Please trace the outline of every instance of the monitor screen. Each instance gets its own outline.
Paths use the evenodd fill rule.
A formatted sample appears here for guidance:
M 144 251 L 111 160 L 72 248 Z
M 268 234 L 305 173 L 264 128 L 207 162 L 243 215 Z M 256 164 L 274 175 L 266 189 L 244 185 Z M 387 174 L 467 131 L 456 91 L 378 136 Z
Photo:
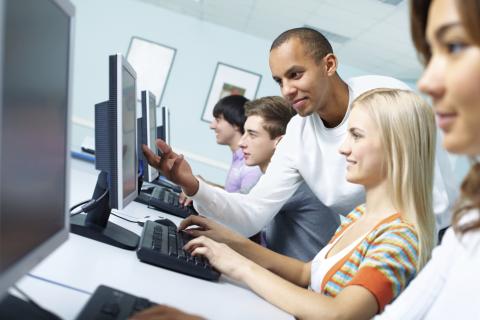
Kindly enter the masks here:
M 123 123 L 122 132 L 122 145 L 123 154 L 122 159 L 123 187 L 123 206 L 127 205 L 126 201 L 132 194 L 136 194 L 138 181 L 137 176 L 137 167 L 136 163 L 138 162 L 136 144 L 136 95 L 135 76 L 131 74 L 127 68 L 123 66 L 122 69 L 122 119 Z
M 162 106 L 161 110 L 160 119 L 160 123 L 157 129 L 158 138 L 164 140 L 167 144 L 171 144 L 170 129 L 170 114 L 169 110 L 166 106 Z
M 153 94 L 149 96 L 149 105 L 148 103 L 149 109 L 149 127 L 148 131 L 149 137 L 149 148 L 152 150 L 156 150 L 157 129 L 156 120 L 156 110 L 155 99 L 153 95 Z M 152 170 L 156 170 L 152 167 Z
M 149 91 L 144 90 L 141 93 L 142 115 L 139 130 L 139 135 L 140 139 L 138 143 L 147 145 L 152 150 L 156 150 L 157 128 L 156 113 L 155 96 Z M 148 165 L 148 162 L 143 155 L 142 149 L 139 147 L 139 156 L 142 160 L 141 160 L 143 176 L 143 181 L 151 182 L 159 177 L 159 172 L 153 167 Z
M 2 2 L 4 12 L 1 21 L 3 28 L 3 40 L 1 44 L 2 66 L 1 80 L 0 135 L 0 296 L 21 276 L 64 241 L 68 236 L 66 199 L 67 185 L 67 153 L 68 135 L 67 125 L 69 105 L 69 83 L 72 6 L 64 1 L 34 0 L 16 0 Z

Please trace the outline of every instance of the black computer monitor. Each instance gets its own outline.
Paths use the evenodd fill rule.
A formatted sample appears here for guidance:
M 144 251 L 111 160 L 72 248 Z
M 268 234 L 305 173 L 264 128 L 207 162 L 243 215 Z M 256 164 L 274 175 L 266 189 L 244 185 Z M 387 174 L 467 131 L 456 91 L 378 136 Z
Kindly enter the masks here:
M 140 123 L 139 137 L 140 145 L 143 144 L 147 145 L 152 150 L 156 150 L 157 128 L 157 114 L 156 112 L 157 108 L 155 102 L 155 96 L 149 91 L 145 90 L 141 92 L 141 97 L 142 115 Z M 140 162 L 142 170 L 143 181 L 151 182 L 158 178 L 159 174 L 158 170 L 151 166 L 149 166 L 140 148 L 139 153 Z
M 68 210 L 67 206 L 68 182 L 68 124 L 71 93 L 72 22 L 74 11 L 73 5 L 65 0 L 5 0 L 0 3 L 0 199 L 0 319 L 9 319 L 12 314 L 17 318 L 32 318 L 23 314 L 27 312 L 29 304 L 6 294 L 9 287 L 68 238 Z
M 171 142 L 170 131 L 170 113 L 169 109 L 165 106 L 161 106 L 160 118 L 160 122 L 157 128 L 157 132 L 158 138 L 163 140 L 164 141 L 168 144 L 172 143 Z
M 138 175 L 136 93 L 136 72 L 121 54 L 109 56 L 109 100 L 95 105 L 95 161 L 96 169 L 101 171 L 93 195 L 92 200 L 83 207 L 87 215 L 79 214 L 71 217 L 71 232 L 99 241 L 125 249 L 136 250 L 140 238 L 132 232 L 113 223 L 108 221 L 112 209 L 122 209 L 138 196 Z

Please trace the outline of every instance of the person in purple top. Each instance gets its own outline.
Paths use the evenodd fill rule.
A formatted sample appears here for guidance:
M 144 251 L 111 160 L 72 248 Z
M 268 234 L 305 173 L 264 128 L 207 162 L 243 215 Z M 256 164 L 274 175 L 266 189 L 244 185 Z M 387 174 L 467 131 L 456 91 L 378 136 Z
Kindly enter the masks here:
M 243 127 L 246 119 L 245 115 L 244 106 L 248 99 L 239 95 L 232 95 L 220 99 L 214 107 L 213 112 L 214 118 L 210 124 L 210 128 L 215 131 L 216 138 L 216 142 L 221 145 L 228 145 L 233 153 L 231 166 L 227 175 L 224 188 L 228 192 L 248 193 L 258 180 L 262 174 L 261 169 L 257 166 L 246 166 L 243 153 L 239 146 L 239 142 L 244 132 Z

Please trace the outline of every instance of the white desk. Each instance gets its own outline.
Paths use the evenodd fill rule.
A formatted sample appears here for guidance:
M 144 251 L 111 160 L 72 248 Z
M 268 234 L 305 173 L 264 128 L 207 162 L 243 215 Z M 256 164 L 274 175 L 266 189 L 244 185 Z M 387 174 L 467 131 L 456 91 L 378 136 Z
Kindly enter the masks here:
M 210 319 L 292 319 L 292 317 L 259 297 L 248 289 L 235 284 L 222 276 L 218 282 L 206 281 L 143 263 L 138 260 L 135 252 L 121 249 L 88 239 L 71 233 L 69 240 L 60 247 L 34 269 L 17 284 L 44 307 L 56 313 L 65 319 L 74 319 L 89 298 L 88 293 L 92 293 L 99 284 L 107 285 L 160 303 L 167 304 Z M 92 164 L 73 159 L 71 163 L 71 176 L 70 203 L 74 204 L 91 197 L 96 181 L 97 175 Z M 132 219 L 143 219 L 148 215 L 153 220 L 159 216 L 167 217 L 176 223 L 182 219 L 147 208 L 144 204 L 132 202 L 121 214 Z M 140 234 L 142 227 L 111 216 L 110 220 Z M 37 278 L 47 279 L 49 281 L 78 289 L 63 287 Z

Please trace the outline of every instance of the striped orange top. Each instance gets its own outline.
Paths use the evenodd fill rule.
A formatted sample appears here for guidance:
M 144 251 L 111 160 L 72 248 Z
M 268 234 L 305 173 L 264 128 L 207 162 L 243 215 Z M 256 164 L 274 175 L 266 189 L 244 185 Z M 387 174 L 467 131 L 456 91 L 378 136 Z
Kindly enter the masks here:
M 415 276 L 417 271 L 418 247 L 418 240 L 416 231 L 411 225 L 402 220 L 400 214 L 395 214 L 383 220 L 371 231 L 365 237 L 356 247 L 330 269 L 324 278 L 320 287 L 323 294 L 334 297 L 346 286 L 359 285 L 370 291 L 376 297 L 379 312 L 388 304 L 394 300 Z M 331 242 L 343 233 L 346 229 L 363 215 L 366 207 L 362 205 L 354 209 L 344 220 L 336 232 Z

